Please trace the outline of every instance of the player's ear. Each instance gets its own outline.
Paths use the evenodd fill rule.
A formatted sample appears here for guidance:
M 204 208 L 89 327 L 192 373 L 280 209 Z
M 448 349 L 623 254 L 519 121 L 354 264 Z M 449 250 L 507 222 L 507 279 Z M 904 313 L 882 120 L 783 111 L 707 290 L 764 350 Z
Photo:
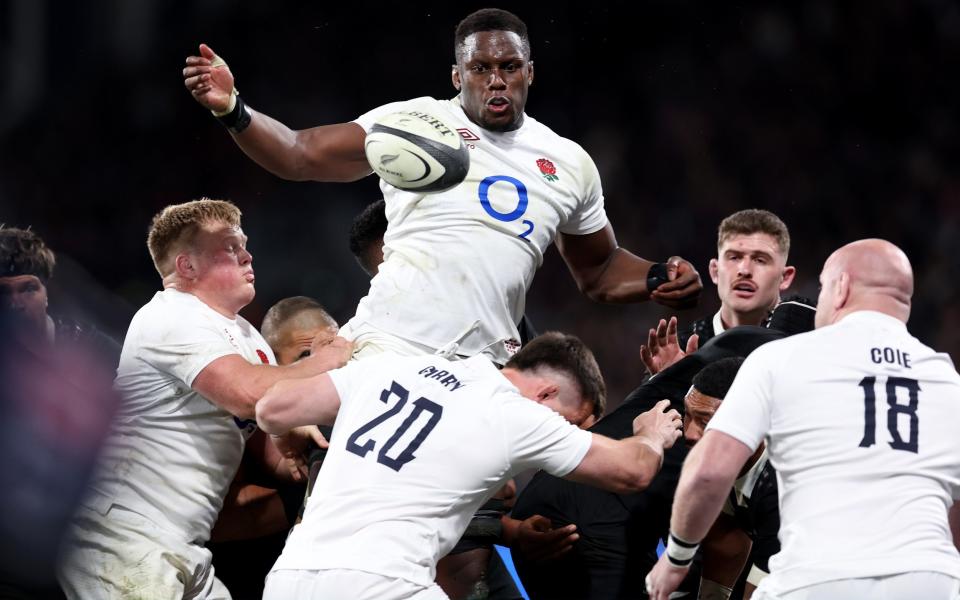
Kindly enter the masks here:
M 849 298 L 850 292 L 850 279 L 848 273 L 844 272 L 839 277 L 834 294 L 835 307 L 839 310 L 845 306 Z
M 196 279 L 196 267 L 190 255 L 186 253 L 181 253 L 176 256 L 174 265 L 176 273 L 180 278 L 191 280 Z
M 791 266 L 786 266 L 783 270 L 781 283 L 779 287 L 779 291 L 784 291 L 788 289 L 792 283 L 795 277 L 796 273 L 795 267 Z
M 538 388 L 536 398 L 537 402 L 541 403 L 555 397 L 559 394 L 559 387 L 557 384 L 550 382 L 545 382 Z
M 528 86 L 532 85 L 534 78 L 534 65 L 533 61 L 528 61 L 528 73 L 527 84 Z
M 452 67 L 451 77 L 453 86 L 456 90 L 461 91 L 461 80 L 459 71 L 458 67 L 455 63 Z
M 718 284 L 718 261 L 716 258 L 712 258 L 709 263 L 708 271 L 711 279 L 714 284 Z

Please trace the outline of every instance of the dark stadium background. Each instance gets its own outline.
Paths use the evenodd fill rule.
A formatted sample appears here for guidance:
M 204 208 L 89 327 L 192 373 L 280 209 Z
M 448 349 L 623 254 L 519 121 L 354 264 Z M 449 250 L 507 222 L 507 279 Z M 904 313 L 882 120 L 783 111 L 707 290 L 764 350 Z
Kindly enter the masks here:
M 706 272 L 720 218 L 740 208 L 763 207 L 778 213 L 791 228 L 797 293 L 816 297 L 818 268 L 831 250 L 853 239 L 878 236 L 902 245 L 913 261 L 918 281 L 911 329 L 927 343 L 960 359 L 960 175 L 957 168 L 960 7 L 946 0 L 732 4 L 673 1 L 505 4 L 528 22 L 537 72 L 527 112 L 590 151 L 602 174 L 608 211 L 622 245 L 649 259 L 680 254 L 697 264 L 706 283 L 700 307 L 680 314 L 682 325 L 716 310 L 718 302 Z M 243 313 L 256 324 L 274 300 L 302 293 L 318 298 L 344 323 L 368 284 L 346 248 L 351 217 L 379 195 L 375 177 L 351 185 L 281 182 L 245 158 L 214 119 L 194 102 L 181 83 L 183 60 L 203 40 L 227 59 L 246 101 L 294 127 L 349 120 L 380 103 L 424 95 L 451 97 L 452 34 L 456 22 L 479 3 L 436 3 L 95 0 L 73 3 L 36 0 L 0 1 L 0 222 L 36 228 L 61 259 L 51 290 L 53 309 L 78 311 L 121 339 L 130 316 L 161 284 L 143 244 L 149 217 L 164 206 L 203 196 L 229 198 L 241 206 L 257 273 L 258 299 Z M 528 297 L 528 313 L 538 328 L 574 331 L 594 348 L 608 381 L 613 406 L 640 381 L 639 349 L 648 327 L 670 312 L 658 306 L 602 306 L 581 297 L 555 251 L 550 251 Z

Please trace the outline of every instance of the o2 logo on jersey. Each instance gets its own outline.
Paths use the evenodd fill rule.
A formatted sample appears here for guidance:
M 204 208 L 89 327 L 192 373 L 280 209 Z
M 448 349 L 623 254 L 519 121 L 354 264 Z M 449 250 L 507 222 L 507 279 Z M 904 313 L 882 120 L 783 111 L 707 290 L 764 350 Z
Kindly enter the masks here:
M 440 420 L 444 407 L 421 396 L 412 403 L 413 409 L 383 444 L 377 455 L 377 462 L 398 472 L 403 466 L 416 458 L 415 453 Z M 394 380 L 389 389 L 384 389 L 380 396 L 380 401 L 388 405 L 391 396 L 395 396 L 398 400 L 391 408 L 360 427 L 346 441 L 346 450 L 362 458 L 375 449 L 379 443 L 373 434 L 360 444 L 361 437 L 369 433 L 379 425 L 398 415 L 409 400 L 409 391 Z M 395 456 L 390 456 L 390 452 L 397 443 L 411 428 L 423 413 L 429 413 L 428 419 L 408 443 L 406 447 Z
M 528 194 L 526 186 L 519 180 L 513 177 L 505 175 L 492 175 L 482 180 L 478 188 L 478 195 L 482 206 L 489 216 L 503 222 L 510 222 L 518 220 L 525 214 L 528 204 Z M 515 187 L 518 198 L 517 206 L 511 212 L 503 213 L 495 209 L 491 204 L 489 198 L 490 187 L 499 182 L 505 182 Z M 530 241 L 527 236 L 534 230 L 534 223 L 528 219 L 520 221 L 527 228 L 517 236 L 526 241 Z

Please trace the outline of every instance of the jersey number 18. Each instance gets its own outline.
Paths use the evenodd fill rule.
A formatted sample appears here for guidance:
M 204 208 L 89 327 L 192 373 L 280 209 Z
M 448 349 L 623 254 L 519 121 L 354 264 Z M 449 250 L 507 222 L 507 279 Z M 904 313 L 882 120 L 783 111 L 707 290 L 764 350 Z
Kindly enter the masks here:
M 920 388 L 918 381 L 914 379 L 898 377 L 889 377 L 886 382 L 887 416 L 887 427 L 893 440 L 889 444 L 892 449 L 918 453 L 918 417 L 917 413 L 919 392 Z M 876 376 L 869 376 L 863 378 L 858 385 L 863 388 L 865 405 L 864 426 L 864 434 L 859 447 L 869 447 L 875 445 L 876 429 L 876 396 L 875 392 Z M 901 414 L 909 417 L 909 429 L 906 441 L 901 434 L 899 427 L 899 418 Z M 908 394 L 908 404 L 898 404 L 897 399 L 897 388 L 904 388 Z

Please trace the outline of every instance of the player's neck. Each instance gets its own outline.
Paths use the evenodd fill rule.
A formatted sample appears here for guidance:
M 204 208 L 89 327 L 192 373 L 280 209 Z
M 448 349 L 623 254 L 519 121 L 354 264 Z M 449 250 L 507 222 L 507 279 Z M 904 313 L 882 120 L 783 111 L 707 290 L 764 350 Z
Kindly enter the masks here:
M 211 294 L 185 280 L 178 278 L 171 278 L 169 281 L 166 277 L 164 280 L 164 289 L 175 289 L 180 292 L 193 295 L 209 307 L 226 318 L 233 320 L 237 318 L 239 311 L 242 307 L 235 307 L 231 303 L 223 301 L 214 294 Z
M 726 306 L 722 306 L 720 312 L 721 321 L 725 329 L 729 329 L 735 327 L 744 325 L 760 326 L 769 315 L 772 308 L 764 308 L 748 312 L 736 312 Z

